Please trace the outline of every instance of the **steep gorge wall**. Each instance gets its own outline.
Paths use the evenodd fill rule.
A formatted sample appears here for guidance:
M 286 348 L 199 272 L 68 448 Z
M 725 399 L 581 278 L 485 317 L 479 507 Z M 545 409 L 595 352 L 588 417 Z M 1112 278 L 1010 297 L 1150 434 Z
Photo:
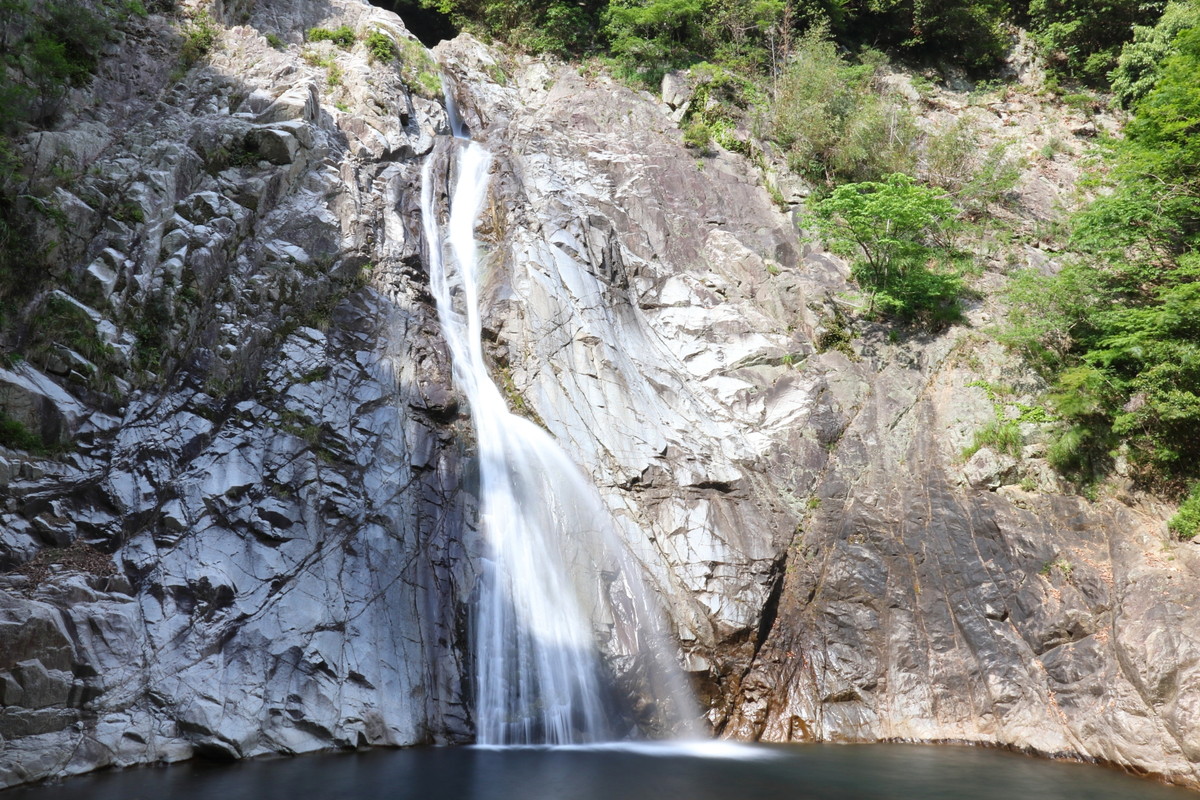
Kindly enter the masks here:
M 913 330 L 897 338 L 881 326 L 857 325 L 849 345 L 823 352 L 815 345 L 837 331 L 846 267 L 801 241 L 791 220 L 771 205 L 747 161 L 725 153 L 699 160 L 680 145 L 666 106 L 575 69 L 512 61 L 501 83 L 495 54 L 463 38 L 438 49 L 463 87 L 475 131 L 501 155 L 489 230 L 497 266 L 493 321 L 496 355 L 535 414 L 591 470 L 665 596 L 713 726 L 722 736 L 775 741 L 962 741 L 1108 762 L 1198 785 L 1200 638 L 1188 621 L 1197 613 L 1200 554 L 1194 544 L 1172 542 L 1163 525 L 1166 508 L 1121 491 L 1094 503 L 1062 493 L 1031 425 L 1022 483 L 1004 458 L 985 450 L 964 466 L 959 455 L 979 427 L 1016 407 L 990 396 L 979 382 L 1006 383 L 1027 400 L 1037 381 L 975 328 L 1003 311 L 985 302 L 968 312 L 969 322 L 936 335 Z M 1069 190 L 1070 168 L 1052 162 L 1025 175 L 1022 201 L 1042 215 L 1047 194 Z M 998 117 L 1022 126 L 1029 108 L 1010 101 Z M 1023 257 L 1041 267 L 1047 255 L 1034 246 Z
M 1156 508 L 967 483 L 955 458 L 972 429 L 990 418 L 993 405 L 972 380 L 1024 377 L 964 328 L 893 342 L 871 327 L 845 351 L 817 352 L 847 286 L 844 265 L 802 242 L 746 160 L 724 153 L 697 162 L 659 102 L 567 66 L 503 57 L 465 37 L 438 48 L 472 130 L 498 157 L 480 233 L 492 255 L 487 347 L 505 386 L 595 477 L 627 540 L 664 597 L 712 725 L 725 736 L 778 740 L 966 740 L 1098 758 L 1197 784 L 1200 739 L 1195 721 L 1197 553 L 1194 545 L 1170 547 Z M 213 10 L 228 25 L 211 59 L 170 85 L 167 20 L 151 16 L 135 56 L 111 59 L 84 108 L 49 139 L 103 174 L 124 170 L 144 221 L 110 224 L 79 265 L 98 259 L 114 275 L 111 293 L 90 301 L 103 320 L 150 293 L 194 286 L 202 302 L 181 309 L 172 334 L 180 365 L 103 413 L 29 372 L 2 376 L 44 410 L 48 399 L 83 445 L 59 462 L 11 457 L 0 538 L 0 604 L 0 786 L 117 763 L 468 739 L 464 607 L 472 588 L 471 449 L 421 269 L 417 190 L 421 160 L 445 125 L 444 110 L 356 48 L 318 47 L 342 72 L 302 60 L 301 32 L 316 24 L 405 33 L 395 17 L 363 4 L 276 1 Z M 82 541 L 95 548 L 75 559 L 49 550 Z M 288 50 L 271 49 L 265 34 L 281 35 Z M 220 160 L 243 148 L 241 165 Z
M 361 4 L 279 3 L 258 5 L 243 25 L 227 28 L 210 57 L 175 81 L 178 35 L 164 17 L 153 16 L 126 42 L 58 130 L 35 137 L 34 146 L 84 173 L 78 184 L 59 188 L 60 203 L 79 230 L 101 229 L 85 248 L 74 290 L 115 348 L 133 362 L 137 344 L 129 330 L 153 297 L 171 309 L 161 333 L 175 365 L 156 375 L 129 369 L 124 397 L 97 408 L 68 375 L 59 386 L 25 362 L 3 373 L 10 412 L 53 417 L 79 445 L 58 460 L 6 454 L 0 547 L 0 631 L 0 786 L 98 767 L 208 755 L 230 757 L 321 748 L 463 740 L 471 731 L 462 698 L 460 583 L 469 583 L 470 515 L 461 483 L 469 457 L 421 268 L 415 195 L 421 156 L 445 127 L 444 109 L 407 89 L 396 70 L 372 67 L 364 53 L 323 48 L 344 70 L 336 88 L 326 68 L 300 59 L 303 31 L 319 24 L 377 27 L 404 42 L 405 32 L 395 17 Z M 107 219 L 84 199 L 92 185 L 138 207 L 124 223 Z M 294 44 L 286 53 L 268 45 L 266 32 L 277 32 Z M 213 8 L 218 20 L 237 12 Z

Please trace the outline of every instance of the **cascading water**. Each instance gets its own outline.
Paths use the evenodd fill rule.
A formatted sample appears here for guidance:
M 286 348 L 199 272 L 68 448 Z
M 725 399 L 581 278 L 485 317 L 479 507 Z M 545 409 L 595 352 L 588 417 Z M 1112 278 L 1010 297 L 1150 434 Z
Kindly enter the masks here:
M 678 732 L 692 719 L 681 674 L 655 639 L 658 628 L 653 607 L 595 489 L 548 434 L 532 422 L 510 413 L 502 394 L 487 373 L 483 355 L 479 303 L 481 276 L 474 226 L 487 192 L 491 155 L 477 143 L 467 140 L 451 96 L 446 102 L 455 138 L 442 143 L 423 169 L 421 203 L 431 285 L 443 331 L 452 356 L 454 380 L 468 400 L 478 446 L 481 524 L 487 548 L 473 620 L 477 743 L 486 745 L 575 744 L 616 740 L 632 733 L 636 720 Z M 638 719 L 621 709 L 597 644 L 597 635 L 609 638 L 610 649 L 630 655 L 640 694 L 651 710 Z M 452 160 L 445 173 L 454 177 L 452 190 L 447 190 L 448 221 L 443 232 L 435 190 L 434 165 L 436 155 Z

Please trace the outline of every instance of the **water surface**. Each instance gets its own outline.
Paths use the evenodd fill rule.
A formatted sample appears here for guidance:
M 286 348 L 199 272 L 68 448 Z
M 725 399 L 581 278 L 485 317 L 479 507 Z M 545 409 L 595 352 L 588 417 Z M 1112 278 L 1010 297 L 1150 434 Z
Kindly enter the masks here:
M 892 745 L 742 747 L 698 745 L 691 749 L 672 746 L 545 749 L 430 748 L 312 756 L 218 765 L 195 762 L 172 766 L 109 772 L 67 780 L 61 784 L 0 792 L 1 800 L 306 800 L 591 800 L 964 800 L 1198 800 L 1199 794 L 1135 778 L 1105 767 L 1046 761 L 989 749 Z

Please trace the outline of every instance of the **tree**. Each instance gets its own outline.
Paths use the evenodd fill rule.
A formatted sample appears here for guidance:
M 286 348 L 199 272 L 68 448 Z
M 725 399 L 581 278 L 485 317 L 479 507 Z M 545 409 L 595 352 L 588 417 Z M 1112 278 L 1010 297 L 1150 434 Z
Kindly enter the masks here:
M 834 30 L 842 37 L 912 55 L 946 60 L 972 70 L 985 71 L 1000 64 L 1007 44 L 1002 25 L 1009 12 L 1004 0 L 850 0 L 841 4 L 840 13 L 834 21 Z
M 956 218 L 955 206 L 943 191 L 919 184 L 908 176 L 897 172 L 880 181 L 839 185 L 829 197 L 816 203 L 813 217 L 817 230 L 834 253 L 853 258 L 852 275 L 870 294 L 869 314 L 877 309 L 884 314 L 940 325 L 959 317 L 958 299 L 963 287 L 959 274 L 944 267 L 953 254 L 947 238 Z
M 1183 0 L 1170 3 L 1155 26 L 1134 26 L 1132 41 L 1125 44 L 1118 58 L 1116 67 L 1110 75 L 1112 91 L 1120 104 L 1126 107 L 1131 107 L 1151 90 L 1159 77 L 1161 64 L 1174 52 L 1173 42 L 1181 31 L 1200 25 L 1200 3 L 1195 0 Z
M 1173 53 L 1163 61 L 1154 87 L 1136 107 L 1125 138 L 1113 144 L 1108 190 L 1074 217 L 1072 243 L 1079 256 L 1054 277 L 1027 275 L 1016 280 L 1008 341 L 1034 356 L 1053 386 L 1050 399 L 1071 427 L 1049 451 L 1061 465 L 1077 469 L 1086 478 L 1110 461 L 1113 448 L 1120 447 L 1144 482 L 1179 488 L 1200 474 L 1200 317 L 1200 111 L 1200 27 L 1192 27 L 1174 38 Z
M 1029 7 L 1031 29 L 1039 43 L 1048 53 L 1059 72 L 1097 86 L 1103 85 L 1107 75 L 1114 66 L 1122 46 L 1132 37 L 1134 26 L 1154 24 L 1166 4 L 1163 0 L 1040 0 L 1032 0 Z

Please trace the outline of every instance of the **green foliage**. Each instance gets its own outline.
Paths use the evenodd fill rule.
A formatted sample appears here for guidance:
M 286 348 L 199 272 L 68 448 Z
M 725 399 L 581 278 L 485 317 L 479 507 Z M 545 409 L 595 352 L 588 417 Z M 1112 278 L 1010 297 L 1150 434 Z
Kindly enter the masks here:
M 20 421 L 11 417 L 0 409 L 0 446 L 24 451 L 36 454 L 44 454 L 47 448 L 41 436 L 32 431 Z
M 1166 5 L 1165 0 L 1031 0 L 1029 7 L 1030 26 L 1035 37 L 1050 58 L 1050 65 L 1059 73 L 1095 86 L 1102 86 L 1106 75 L 1115 66 L 1122 47 L 1131 37 L 1134 26 L 1152 24 Z
M 422 5 L 449 17 L 456 27 L 467 29 L 486 36 L 503 39 L 513 46 L 534 52 L 549 52 L 561 55 L 581 55 L 595 49 L 601 24 L 600 17 L 605 4 L 594 0 L 573 3 L 568 0 L 421 0 Z
M 144 212 L 142 208 L 139 204 L 132 202 L 124 202 L 118 204 L 111 210 L 110 215 L 115 219 L 123 222 L 139 224 L 144 222 Z
M 711 129 L 703 119 L 696 118 L 683 129 L 683 139 L 685 144 L 704 153 L 709 152 L 712 139 Z
M 163 369 L 171 330 L 174 321 L 174 317 L 171 305 L 166 296 L 160 293 L 149 296 L 138 313 L 132 316 L 129 328 L 136 338 L 134 349 L 134 367 L 156 373 Z
M 423 45 L 415 39 L 405 39 L 400 42 L 398 67 L 401 77 L 409 88 L 421 96 L 432 99 L 440 97 L 442 92 L 440 68 Z
M 1187 29 L 1200 25 L 1200 4 L 1192 0 L 1187 0 L 1180 2 L 1170 2 L 1154 26 L 1134 25 L 1132 40 L 1124 45 L 1117 60 L 1116 66 L 1110 75 L 1112 91 L 1118 103 L 1128 108 L 1146 95 L 1157 81 L 1163 61 L 1172 54 L 1174 41 L 1178 34 Z
M 867 182 L 837 186 L 828 198 L 815 203 L 813 219 L 816 229 L 834 253 L 853 258 L 852 275 L 871 295 L 869 311 L 939 327 L 958 318 L 963 283 L 957 272 L 946 267 L 953 253 L 947 238 L 955 223 L 956 209 L 943 191 L 918 184 L 908 175 L 891 174 L 882 182 Z
M 749 155 L 749 141 L 738 136 L 738 130 L 749 115 L 750 108 L 761 101 L 761 91 L 753 82 L 724 68 L 703 62 L 690 70 L 691 77 L 698 82 L 689 107 L 689 112 L 683 119 L 685 143 L 706 153 L 712 140 L 729 151 Z
M 611 0 L 604 14 L 604 31 L 610 41 L 611 52 L 618 60 L 634 66 L 638 72 L 644 74 L 646 82 L 652 85 L 668 70 L 694 63 L 698 60 L 706 8 L 701 0 Z
M 215 46 L 218 40 L 219 32 L 215 22 L 207 11 L 200 11 L 189 22 L 183 30 L 184 40 L 181 50 L 181 60 L 185 66 L 190 67 L 206 56 Z
M 1099 109 L 1100 104 L 1095 95 L 1084 92 L 1076 92 L 1062 95 L 1059 100 L 1065 105 L 1076 110 L 1092 113 Z
M 1006 328 L 999 333 L 1000 341 L 1019 352 L 1044 376 L 1052 378 L 1070 362 L 1077 335 L 1086 335 L 1092 313 L 1102 301 L 1100 294 L 1100 275 L 1077 259 L 1066 262 L 1056 276 L 1043 275 L 1033 269 L 1014 273 L 1007 295 L 1010 307 Z
M 1168 523 L 1168 529 L 1181 540 L 1189 540 L 1200 534 L 1200 483 L 1196 483 L 1190 493 L 1180 506 L 1177 512 Z
M 963 451 L 962 458 L 968 460 L 983 447 L 988 447 L 997 452 L 1007 454 L 1014 457 L 1019 457 L 1024 442 L 1020 432 L 1018 421 L 1009 419 L 994 419 L 983 428 L 975 432 L 972 444 Z
M 101 339 L 95 323 L 86 310 L 60 294 L 53 293 L 37 306 L 17 343 L 21 351 L 30 362 L 41 368 L 69 375 L 69 379 L 105 391 L 111 389 L 111 377 L 123 366 L 123 360 L 119 353 Z
M 972 445 L 964 449 L 961 457 L 965 460 L 969 459 L 980 449 L 986 446 L 998 452 L 1021 458 L 1024 439 L 1020 430 L 1021 423 L 1048 423 L 1053 419 L 1044 406 L 1021 403 L 1012 397 L 1014 393 L 1011 387 L 982 381 L 974 381 L 966 385 L 983 389 L 992 403 L 994 416 L 986 426 L 975 433 Z
M 382 31 L 375 29 L 370 32 L 364 41 L 372 62 L 390 63 L 399 57 L 399 51 L 393 39 Z
M 334 56 L 329 54 L 321 53 L 314 49 L 307 49 L 301 53 L 302 59 L 309 65 L 316 67 L 328 68 L 336 64 L 336 60 Z
M 348 48 L 352 46 L 357 38 L 353 29 L 348 26 L 344 25 L 332 30 L 320 27 L 310 28 L 306 35 L 307 41 L 312 42 L 329 41 L 342 48 Z
M 1008 41 L 1003 26 L 1008 13 L 1006 0 L 869 0 L 620 0 L 420 0 L 423 5 L 451 18 L 456 26 L 501 39 L 528 50 L 578 56 L 608 51 L 619 74 L 653 89 L 666 71 L 708 61 L 745 75 L 775 75 L 790 59 L 793 41 L 807 30 L 822 25 L 841 41 L 854 46 L 877 46 L 907 57 L 942 59 L 976 71 L 998 66 Z
M 812 179 L 830 182 L 876 180 L 895 172 L 912 172 L 916 163 L 916 144 L 918 133 L 911 112 L 903 105 L 893 102 L 875 89 L 874 81 L 878 60 L 864 59 L 865 63 L 853 64 L 844 59 L 823 28 L 813 29 L 800 40 L 777 87 L 767 120 L 767 133 L 786 151 L 791 169 Z
M 1073 219 L 1072 244 L 1083 255 L 1067 263 L 1056 277 L 1021 275 L 1009 295 L 1013 305 L 1006 340 L 1026 353 L 1053 385 L 1050 400 L 1071 426 L 1051 449 L 1051 461 L 1066 469 L 1094 473 L 1107 469 L 1113 448 L 1122 447 L 1136 471 L 1147 481 L 1188 480 L 1200 473 L 1200 325 L 1200 138 L 1194 134 L 1200 124 L 1200 27 L 1179 33 L 1173 54 L 1163 62 L 1156 85 L 1138 105 L 1125 139 L 1113 145 L 1108 190 Z
M 1053 159 L 1057 154 L 1062 153 L 1070 152 L 1070 146 L 1057 136 L 1052 136 L 1039 150 L 1040 155 L 1047 160 Z
M 268 45 L 277 50 L 282 50 L 286 49 L 286 44 L 276 33 L 268 33 L 265 37 Z
M 834 20 L 833 32 L 839 36 L 913 56 L 946 59 L 970 70 L 989 70 L 999 64 L 1007 45 L 1003 24 L 1008 15 L 1008 4 L 1002 0 L 941 0 L 935 3 L 922 0 L 872 0 L 866 3 L 840 2 L 841 12 Z
M 0 136 L 10 132 L 15 124 L 25 122 L 42 125 L 52 121 L 68 89 L 85 84 L 95 71 L 98 55 L 114 34 L 113 12 L 102 4 L 96 11 L 76 0 L 62 0 L 34 7 L 23 0 L 1 0 L 0 6 L 0 73 Z

